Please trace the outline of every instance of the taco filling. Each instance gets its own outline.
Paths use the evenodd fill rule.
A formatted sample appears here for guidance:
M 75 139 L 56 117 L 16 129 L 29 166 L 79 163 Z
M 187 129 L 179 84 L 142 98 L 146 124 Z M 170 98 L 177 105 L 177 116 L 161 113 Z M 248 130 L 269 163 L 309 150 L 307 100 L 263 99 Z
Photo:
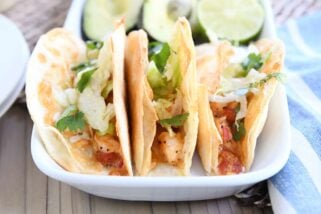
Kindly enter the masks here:
M 181 128 L 190 114 L 183 109 L 183 100 L 182 93 L 179 88 L 182 80 L 182 75 L 179 70 L 178 65 L 178 54 L 170 47 L 168 43 L 153 42 L 149 44 L 149 62 L 147 74 L 147 80 L 153 91 L 153 97 L 152 102 L 158 118 L 156 129 L 156 135 L 152 147 L 152 169 L 158 163 L 167 163 L 174 166 L 182 166 L 182 152 L 184 141 L 184 130 Z
M 86 45 L 63 29 L 54 30 L 43 36 L 39 42 L 34 55 L 39 57 L 32 59 L 34 63 L 29 66 L 29 75 L 27 84 L 28 106 L 40 134 L 49 153 L 60 165 L 68 170 L 84 173 L 99 173 L 113 175 L 132 175 L 129 155 L 127 159 L 126 140 L 123 133 L 128 130 L 124 120 L 119 120 L 118 113 L 122 107 L 122 98 L 119 94 L 119 89 L 122 84 L 121 79 L 122 67 L 117 67 L 115 62 L 123 60 L 123 54 L 125 33 L 120 25 L 116 33 L 118 39 L 123 38 L 122 45 L 120 41 L 115 42 L 115 36 L 111 36 L 104 42 L 87 41 Z M 57 48 L 54 43 L 61 44 L 61 49 Z M 117 93 L 118 100 L 113 96 Z M 37 78 L 36 71 L 39 74 Z
M 262 68 L 269 58 L 271 53 L 259 53 L 258 49 L 254 45 L 250 45 L 247 49 L 238 47 L 234 47 L 234 53 L 230 58 L 225 69 L 220 76 L 219 85 L 215 93 L 209 95 L 210 107 L 213 114 L 215 124 L 220 135 L 222 142 L 219 147 L 218 162 L 218 173 L 223 175 L 228 174 L 237 174 L 242 172 L 245 170 L 245 166 L 243 162 L 242 143 L 247 131 L 244 124 L 244 120 L 247 115 L 248 109 L 248 103 L 250 103 L 253 97 L 258 94 L 260 90 L 264 90 L 264 86 L 270 79 L 274 78 L 281 79 L 281 73 L 277 72 L 268 74 L 261 71 Z

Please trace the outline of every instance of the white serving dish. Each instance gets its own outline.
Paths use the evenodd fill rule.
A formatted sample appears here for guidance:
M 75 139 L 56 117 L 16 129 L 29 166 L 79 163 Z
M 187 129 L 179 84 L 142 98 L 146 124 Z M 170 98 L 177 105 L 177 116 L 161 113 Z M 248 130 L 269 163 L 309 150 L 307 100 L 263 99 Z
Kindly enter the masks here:
M 6 112 L 16 99 L 23 87 L 25 82 L 25 67 L 29 57 L 29 49 L 27 44 L 22 34 L 15 24 L 3 15 L 0 15 L 0 62 L 1 66 L 0 73 L 0 117 Z
M 94 195 L 110 198 L 128 200 L 165 201 L 175 201 L 198 200 L 218 198 L 232 195 L 256 183 L 266 179 L 277 173 L 285 164 L 288 158 L 290 151 L 290 126 L 286 95 L 285 91 L 283 86 L 279 86 L 270 104 L 268 119 L 262 132 L 258 140 L 255 159 L 250 171 L 244 174 L 225 176 L 205 176 L 204 172 L 200 163 L 199 157 L 195 154 L 190 177 L 119 177 L 81 174 L 69 172 L 60 167 L 47 153 L 40 139 L 34 128 L 32 135 L 31 144 L 31 150 L 33 159 L 38 168 L 45 174 L 52 178 L 71 185 L 72 186 Z M 81 10 L 83 6 L 84 0 L 74 0 L 64 26 L 80 35 L 80 20 Z M 273 38 L 276 36 L 273 23 L 271 9 L 268 1 L 264 1 L 267 16 L 263 31 L 263 37 Z

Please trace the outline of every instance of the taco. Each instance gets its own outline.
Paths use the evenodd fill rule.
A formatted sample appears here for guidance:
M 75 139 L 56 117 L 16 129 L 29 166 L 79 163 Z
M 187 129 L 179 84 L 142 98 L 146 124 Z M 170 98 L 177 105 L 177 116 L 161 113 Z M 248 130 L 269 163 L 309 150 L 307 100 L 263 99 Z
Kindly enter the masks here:
M 120 22 L 111 36 L 103 42 L 89 42 L 85 43 L 66 30 L 59 28 L 51 30 L 40 38 L 33 52 L 28 66 L 26 86 L 27 104 L 31 117 L 49 155 L 61 166 L 67 170 L 74 172 L 83 173 L 117 175 L 132 175 L 127 116 L 125 106 L 124 57 L 125 44 L 126 38 L 123 23 Z
M 268 112 L 268 106 L 277 85 L 282 76 L 282 71 L 284 56 L 284 49 L 281 41 L 262 39 L 246 48 L 238 47 L 233 47 L 229 42 L 223 41 L 212 44 L 205 44 L 196 48 L 197 56 L 198 81 L 200 82 L 198 99 L 199 109 L 199 116 L 200 122 L 199 127 L 197 148 L 202 161 L 203 166 L 206 172 L 211 175 L 218 175 L 237 174 L 249 170 L 253 161 L 255 148 L 258 136 L 262 130 L 266 120 Z
M 189 175 L 192 159 L 196 144 L 198 122 L 196 80 L 196 66 L 194 46 L 188 21 L 184 18 L 180 18 L 176 23 L 172 38 L 168 43 L 153 42 L 148 44 L 147 34 L 142 30 L 134 31 L 129 34 L 127 40 L 127 45 L 125 53 L 125 70 L 128 86 L 127 86 L 129 97 L 131 136 L 135 174 L 141 176 Z

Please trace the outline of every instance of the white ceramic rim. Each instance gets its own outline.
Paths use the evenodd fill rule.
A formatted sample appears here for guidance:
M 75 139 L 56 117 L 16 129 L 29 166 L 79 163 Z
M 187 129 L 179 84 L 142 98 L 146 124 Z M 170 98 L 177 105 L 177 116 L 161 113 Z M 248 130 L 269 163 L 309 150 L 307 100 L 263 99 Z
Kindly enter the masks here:
M 7 108 L 1 106 L 9 106 L 8 103 L 12 102 L 13 97 L 15 94 L 14 100 L 18 96 L 16 90 L 17 92 L 17 86 L 21 86 L 22 78 L 24 82 L 25 69 L 30 53 L 29 48 L 21 32 L 15 24 L 10 20 L 4 16 L 0 14 L 0 20 L 1 26 L 8 30 L 12 33 L 13 37 L 12 36 L 13 41 L 7 41 L 12 42 L 18 43 L 20 48 L 19 51 L 21 61 L 18 62 L 14 61 L 14 63 L 19 63 L 19 69 L 12 71 L 4 71 L 3 75 L 7 78 L 3 78 L 3 80 L 8 82 L 5 84 L 0 84 L 0 92 L 1 90 L 0 99 L 0 107 L 7 110 Z M 1 109 L 3 114 L 4 111 Z

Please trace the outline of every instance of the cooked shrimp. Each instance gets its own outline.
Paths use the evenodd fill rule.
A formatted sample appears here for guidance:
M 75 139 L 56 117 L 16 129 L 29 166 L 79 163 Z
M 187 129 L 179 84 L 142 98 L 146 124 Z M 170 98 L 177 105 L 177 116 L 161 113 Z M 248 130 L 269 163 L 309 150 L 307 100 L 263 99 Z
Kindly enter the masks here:
M 182 134 L 178 133 L 171 137 L 169 133 L 167 132 L 163 132 L 158 136 L 158 140 L 160 144 L 160 147 L 159 147 L 164 156 L 164 157 L 168 163 L 175 164 L 180 160 L 182 153 L 183 142 L 183 138 Z

